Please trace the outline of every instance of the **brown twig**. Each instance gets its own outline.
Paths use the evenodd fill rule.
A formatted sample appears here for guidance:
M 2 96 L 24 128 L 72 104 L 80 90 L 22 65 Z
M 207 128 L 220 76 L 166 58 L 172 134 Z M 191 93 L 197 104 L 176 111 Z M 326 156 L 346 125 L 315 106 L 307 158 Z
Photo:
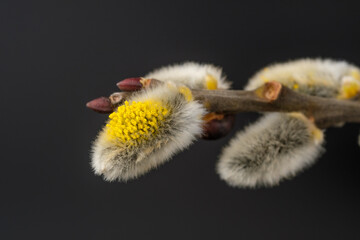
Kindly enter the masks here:
M 336 125 L 343 122 L 349 122 L 360 123 L 360 101 L 341 100 L 330 98 L 316 97 L 298 93 L 276 82 L 270 82 L 265 84 L 261 87 L 253 91 L 229 90 L 192 90 L 194 98 L 202 102 L 209 111 L 230 113 L 249 112 L 301 112 L 315 121 L 316 125 L 321 128 L 325 128 Z
M 333 98 L 325 98 L 312 96 L 298 93 L 288 88 L 277 82 L 270 82 L 265 84 L 261 87 L 252 91 L 236 90 L 198 90 L 192 89 L 192 93 L 195 99 L 203 103 L 206 108 L 211 112 L 224 113 L 255 112 L 302 112 L 311 119 L 313 119 L 317 126 L 321 128 L 325 128 L 345 122 L 349 122 L 360 123 L 360 101 L 340 100 Z M 120 104 L 132 94 L 131 92 L 122 92 L 112 94 L 109 98 L 113 108 Z M 159 81 L 152 79 L 145 83 L 148 87 L 159 83 Z

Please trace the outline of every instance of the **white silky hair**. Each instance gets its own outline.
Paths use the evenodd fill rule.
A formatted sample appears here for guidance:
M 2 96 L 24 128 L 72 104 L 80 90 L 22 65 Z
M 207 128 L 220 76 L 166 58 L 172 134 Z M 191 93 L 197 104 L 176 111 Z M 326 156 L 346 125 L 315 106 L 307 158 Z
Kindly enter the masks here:
M 144 101 L 150 99 L 160 101 L 171 109 L 171 113 L 166 119 L 161 127 L 159 127 L 159 132 L 149 140 L 138 146 L 130 146 L 126 144 L 120 145 L 116 145 L 113 141 L 109 141 L 107 137 L 105 127 L 99 134 L 93 145 L 92 152 L 92 166 L 95 173 L 103 176 L 105 180 L 112 181 L 116 180 L 125 181 L 136 178 L 167 161 L 175 154 L 188 147 L 202 132 L 202 118 L 206 111 L 202 105 L 195 101 L 187 101 L 174 84 L 166 84 L 142 91 L 136 94 L 128 101 Z
M 162 67 L 151 72 L 144 76 L 146 78 L 152 78 L 163 81 L 169 81 L 183 84 L 190 88 L 197 89 L 204 89 L 206 76 L 209 74 L 217 80 L 217 84 L 219 89 L 227 89 L 230 87 L 231 83 L 227 81 L 225 76 L 221 68 L 210 64 L 204 64 L 193 62 L 186 62 L 184 63 L 176 64 Z
M 291 114 L 279 113 L 268 113 L 256 122 L 237 134 L 227 147 L 223 151 L 217 166 L 217 171 L 221 179 L 225 180 L 228 184 L 235 187 L 248 188 L 277 185 L 282 179 L 294 176 L 300 171 L 314 163 L 316 159 L 323 151 L 321 145 L 323 141 L 322 132 L 320 132 L 320 136 L 314 137 L 313 132 L 317 128 L 304 117 L 297 117 Z

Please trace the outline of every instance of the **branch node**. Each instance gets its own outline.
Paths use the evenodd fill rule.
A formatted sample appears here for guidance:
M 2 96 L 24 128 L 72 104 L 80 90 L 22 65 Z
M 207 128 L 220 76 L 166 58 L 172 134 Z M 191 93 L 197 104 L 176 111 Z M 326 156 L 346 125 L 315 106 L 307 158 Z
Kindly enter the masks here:
M 266 83 L 260 87 L 254 90 L 255 94 L 259 97 L 271 102 L 277 100 L 282 90 L 282 84 L 272 81 L 273 82 L 268 82 Z
M 278 99 L 282 90 L 282 84 L 281 84 L 278 82 L 269 82 L 264 84 L 263 97 L 268 100 L 270 101 L 274 101 Z

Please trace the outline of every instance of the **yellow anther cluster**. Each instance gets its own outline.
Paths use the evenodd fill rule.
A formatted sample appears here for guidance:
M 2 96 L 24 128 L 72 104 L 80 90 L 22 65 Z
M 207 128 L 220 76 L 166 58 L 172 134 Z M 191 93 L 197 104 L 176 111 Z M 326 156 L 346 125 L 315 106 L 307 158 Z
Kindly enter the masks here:
M 179 87 L 179 91 L 184 97 L 188 102 L 192 101 L 193 99 L 192 93 L 190 89 L 184 86 L 180 86 L 182 87 Z
M 360 89 L 360 83 L 358 81 L 354 80 L 346 83 L 342 85 L 339 98 L 342 99 L 348 99 L 353 97 L 359 93 Z
M 125 143 L 126 142 L 130 143 L 131 145 L 135 145 L 145 140 L 149 139 L 150 136 L 157 133 L 158 129 L 169 114 L 169 110 L 160 103 L 148 100 L 150 101 L 138 102 L 134 101 L 130 103 L 127 100 L 124 105 L 119 106 L 116 112 L 114 112 L 109 116 L 110 120 L 106 126 L 108 135 L 111 140 L 113 140 Z
M 205 81 L 206 89 L 211 90 L 216 90 L 218 86 L 218 84 L 216 78 L 211 75 L 212 74 L 207 74 L 205 77 Z

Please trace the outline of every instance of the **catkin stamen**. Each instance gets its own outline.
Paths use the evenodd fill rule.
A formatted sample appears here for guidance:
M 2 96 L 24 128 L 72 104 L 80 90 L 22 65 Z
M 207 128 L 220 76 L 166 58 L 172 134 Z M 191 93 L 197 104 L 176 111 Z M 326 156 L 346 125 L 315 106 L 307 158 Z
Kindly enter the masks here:
M 107 134 L 110 140 L 120 143 L 128 143 L 131 145 L 135 145 L 139 144 L 144 141 L 148 140 L 152 135 L 157 133 L 162 124 L 169 114 L 169 110 L 159 102 L 149 101 L 139 102 L 134 101 L 130 103 L 126 100 L 125 104 L 118 107 L 117 111 L 116 111 L 109 115 L 110 120 L 106 126 L 107 128 Z

